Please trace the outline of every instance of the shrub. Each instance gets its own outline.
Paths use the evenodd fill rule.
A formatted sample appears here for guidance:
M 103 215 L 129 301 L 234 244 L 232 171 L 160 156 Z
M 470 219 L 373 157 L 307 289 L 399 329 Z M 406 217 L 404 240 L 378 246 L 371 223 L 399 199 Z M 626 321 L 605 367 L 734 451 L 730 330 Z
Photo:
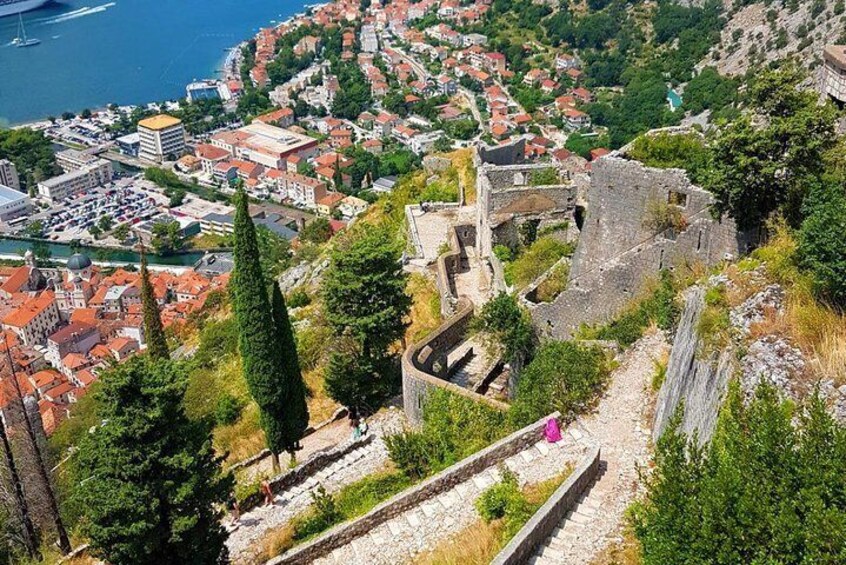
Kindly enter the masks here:
M 367 512 L 378 504 L 411 486 L 412 482 L 407 476 L 398 471 L 378 473 L 364 478 L 343 488 L 335 497 L 336 507 L 346 521 Z
M 842 495 L 846 489 L 846 429 L 829 414 L 822 399 L 816 395 L 797 411 L 790 400 L 782 401 L 774 388 L 762 385 L 747 404 L 738 384 L 731 384 L 711 442 L 702 448 L 696 438 L 687 438 L 680 430 L 681 410 L 677 411 L 656 446 L 655 467 L 646 480 L 646 498 L 633 511 L 634 531 L 641 545 L 644 565 L 672 563 L 843 563 L 846 540 L 846 500 Z
M 500 470 L 502 477 L 501 482 L 495 484 L 482 493 L 475 503 L 477 510 L 484 521 L 488 522 L 505 517 L 509 508 L 513 508 L 521 503 L 525 502 L 519 488 L 516 475 L 504 466 L 500 466 Z
M 504 360 L 511 362 L 521 359 L 530 354 L 534 341 L 534 332 L 529 314 L 519 306 L 515 297 L 501 292 L 497 297 L 485 304 L 478 316 L 472 323 L 472 328 L 476 331 L 484 332 L 491 344 L 502 351 Z
M 631 158 L 640 161 L 647 166 L 661 168 L 679 168 L 688 171 L 692 179 L 696 178 L 698 173 L 708 165 L 708 153 L 701 135 L 696 133 L 678 134 L 663 132 L 652 135 L 644 135 L 636 139 L 629 154 Z
M 846 307 L 846 240 L 846 197 L 842 183 L 828 182 L 813 188 L 806 204 L 808 214 L 802 224 L 798 239 L 800 264 L 812 274 L 816 293 L 842 308 Z
M 208 322 L 200 333 L 199 346 L 193 358 L 193 362 L 196 367 L 210 368 L 224 356 L 235 354 L 237 350 L 238 335 L 236 322 L 234 316 L 230 316 L 222 320 Z
M 218 398 L 215 410 L 215 420 L 218 425 L 230 425 L 235 423 L 240 416 L 243 406 L 242 402 L 230 394 L 225 393 Z
M 522 288 L 528 285 L 549 269 L 560 259 L 573 254 L 576 246 L 572 243 L 564 243 L 550 236 L 539 238 L 509 265 L 505 269 L 515 285 Z
M 423 406 L 423 423 L 420 430 L 402 433 L 386 437 L 386 441 L 392 461 L 400 468 L 405 475 L 414 480 L 435 473 L 476 452 L 510 433 L 512 429 L 505 413 L 446 390 L 438 388 L 430 391 Z
M 522 427 L 538 420 L 556 410 L 569 419 L 582 412 L 593 403 L 605 385 L 610 374 L 610 365 L 603 350 L 597 346 L 589 347 L 582 346 L 574 342 L 546 342 L 539 348 L 534 358 L 522 371 L 516 390 L 515 399 L 509 412 L 509 417 L 515 427 Z
M 499 243 L 498 245 L 494 246 L 493 251 L 494 255 L 502 262 L 509 262 L 513 260 L 514 256 L 512 250 L 508 247 Z
M 644 227 L 658 233 L 663 232 L 671 228 L 680 231 L 686 227 L 687 221 L 682 212 L 681 207 L 654 198 L 647 203 L 646 215 L 643 221 Z
M 396 435 L 386 436 L 385 441 L 390 458 L 401 471 L 410 479 L 417 480 L 427 476 L 431 473 L 435 461 L 437 446 L 427 437 L 420 433 L 412 432 L 402 432 Z
M 627 347 L 642 337 L 644 330 L 653 322 L 660 328 L 664 330 L 672 330 L 680 313 L 680 308 L 676 300 L 676 293 L 671 272 L 662 271 L 659 285 L 649 296 L 608 324 L 597 328 L 581 327 L 577 335 L 583 339 L 615 340 L 623 347 Z
M 569 263 L 563 262 L 554 266 L 552 272 L 537 286 L 535 299 L 539 302 L 551 302 L 562 292 L 566 290 L 567 286 L 570 269 Z
M 560 178 L 558 170 L 554 167 L 548 167 L 543 169 L 535 170 L 531 171 L 530 182 L 530 186 L 538 186 L 555 185 L 560 182 Z
M 287 304 L 288 308 L 298 308 L 306 306 L 311 303 L 311 298 L 305 290 L 301 288 L 297 288 L 292 291 L 289 296 L 287 300 Z
M 316 490 L 311 493 L 313 504 L 306 514 L 295 519 L 294 528 L 294 539 L 301 541 L 316 535 L 322 532 L 343 520 L 343 516 L 337 507 L 336 500 L 328 493 L 321 484 Z

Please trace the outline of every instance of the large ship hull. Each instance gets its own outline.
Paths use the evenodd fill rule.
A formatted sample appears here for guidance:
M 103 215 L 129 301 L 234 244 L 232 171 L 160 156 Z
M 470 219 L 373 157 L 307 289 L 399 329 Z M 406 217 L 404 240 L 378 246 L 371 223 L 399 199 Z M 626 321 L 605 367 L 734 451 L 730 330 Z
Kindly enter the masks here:
M 31 11 L 41 7 L 50 2 L 52 0 L 21 0 L 13 1 L 10 3 L 0 0 L 0 18 L 8 16 L 16 15 L 23 12 Z

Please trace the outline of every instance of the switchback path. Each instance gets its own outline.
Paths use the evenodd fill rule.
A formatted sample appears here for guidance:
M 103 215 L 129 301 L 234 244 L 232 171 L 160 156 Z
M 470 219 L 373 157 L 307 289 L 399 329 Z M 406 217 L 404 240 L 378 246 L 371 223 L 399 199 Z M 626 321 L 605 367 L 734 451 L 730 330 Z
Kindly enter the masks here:
M 646 336 L 634 344 L 624 353 L 621 365 L 613 372 L 611 383 L 596 412 L 581 419 L 580 424 L 601 447 L 601 470 L 598 478 L 582 496 L 579 503 L 565 518 L 532 559 L 529 565 L 580 565 L 589 563 L 611 541 L 619 538 L 625 511 L 639 492 L 638 467 L 645 468 L 651 459 L 650 448 L 651 425 L 648 421 L 650 408 L 654 401 L 654 395 L 650 390 L 652 376 L 655 372 L 654 361 L 660 359 L 670 348 L 662 334 L 657 333 Z

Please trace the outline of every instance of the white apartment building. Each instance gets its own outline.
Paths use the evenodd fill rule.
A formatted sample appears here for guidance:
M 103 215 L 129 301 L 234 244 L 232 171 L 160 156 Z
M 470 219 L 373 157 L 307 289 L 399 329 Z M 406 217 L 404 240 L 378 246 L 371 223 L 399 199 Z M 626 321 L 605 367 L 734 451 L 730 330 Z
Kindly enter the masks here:
M 373 25 L 364 25 L 361 27 L 360 36 L 361 50 L 366 53 L 376 53 L 379 49 L 379 43 L 375 28 Z
M 6 221 L 28 214 L 32 208 L 31 201 L 27 195 L 7 186 L 0 182 L 0 221 Z
M 11 161 L 4 159 L 0 159 L 0 185 L 5 186 L 17 191 L 20 191 L 20 186 L 19 177 L 15 165 Z
M 52 202 L 56 202 L 90 189 L 107 184 L 111 181 L 113 174 L 112 164 L 108 160 L 96 158 L 93 162 L 76 169 L 71 170 L 62 175 L 38 183 L 38 195 Z
M 164 114 L 160 114 L 140 121 L 137 128 L 140 138 L 140 148 L 139 157 L 149 161 L 160 162 L 173 158 L 178 158 L 184 153 L 186 144 L 184 127 L 180 119 Z

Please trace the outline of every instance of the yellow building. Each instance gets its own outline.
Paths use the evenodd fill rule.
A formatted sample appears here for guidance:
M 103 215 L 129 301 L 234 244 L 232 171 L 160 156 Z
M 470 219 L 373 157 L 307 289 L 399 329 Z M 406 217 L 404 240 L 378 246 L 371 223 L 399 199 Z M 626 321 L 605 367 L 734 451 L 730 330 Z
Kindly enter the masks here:
M 184 153 L 186 144 L 184 127 L 180 119 L 164 114 L 160 114 L 155 116 L 139 121 L 137 130 L 140 137 L 140 146 L 139 157 L 148 161 L 161 162 L 165 160 L 176 160 Z

